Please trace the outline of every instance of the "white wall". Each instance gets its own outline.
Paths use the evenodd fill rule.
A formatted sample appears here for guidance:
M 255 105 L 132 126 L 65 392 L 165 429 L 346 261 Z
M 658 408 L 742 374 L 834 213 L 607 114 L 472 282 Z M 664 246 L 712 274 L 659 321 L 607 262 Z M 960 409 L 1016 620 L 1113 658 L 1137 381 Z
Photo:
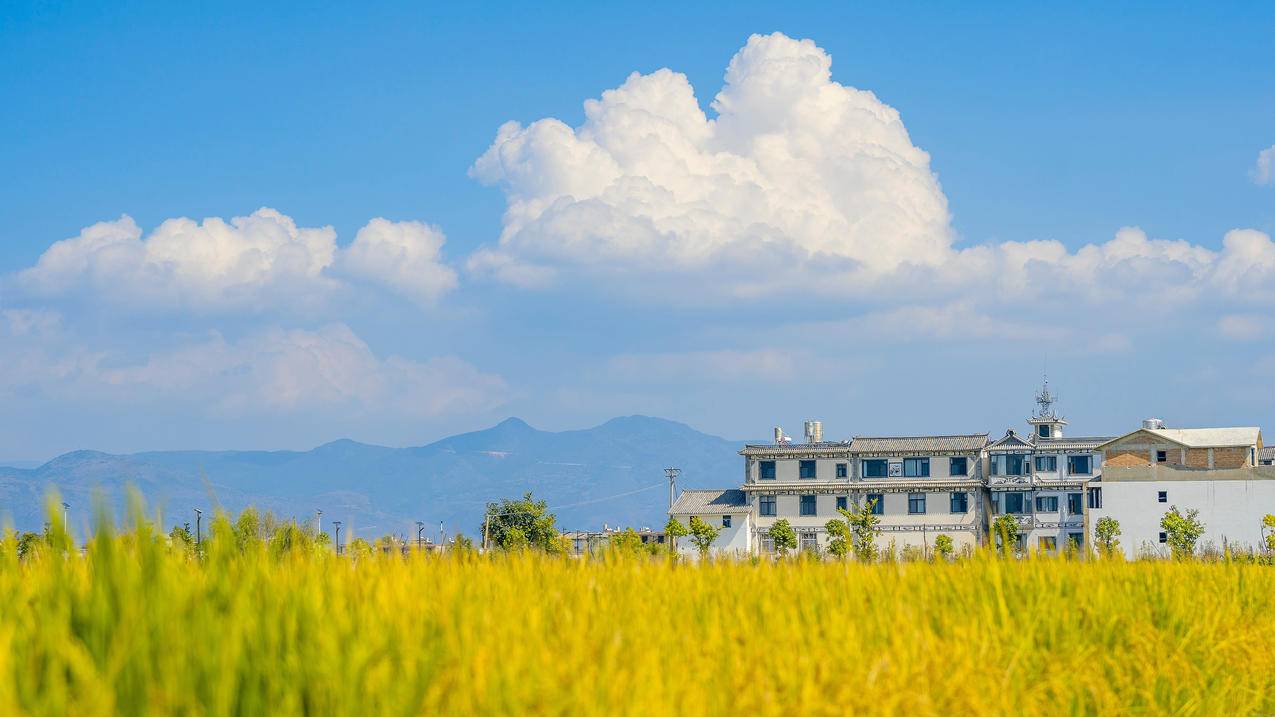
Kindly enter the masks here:
M 1258 549 L 1261 544 L 1261 521 L 1264 514 L 1275 513 L 1275 479 L 1215 480 L 1110 481 L 1106 479 L 1101 483 L 1103 508 L 1090 510 L 1091 535 L 1099 518 L 1110 516 L 1119 521 L 1122 534 L 1119 539 L 1127 557 L 1135 558 L 1145 543 L 1167 555 L 1167 545 L 1159 544 L 1160 520 L 1173 505 L 1183 512 L 1197 508 L 1206 530 L 1196 547 L 1212 542 L 1219 550 L 1226 544 L 1234 548 L 1240 547 Z M 1158 502 L 1158 491 L 1167 491 L 1167 503 Z
M 714 514 L 694 514 L 712 527 L 721 527 L 723 515 L 730 515 L 732 525 L 728 528 L 723 528 L 712 545 L 710 552 L 716 556 L 745 556 L 750 553 L 752 546 L 750 541 L 752 530 L 751 516 L 746 513 L 718 513 Z M 682 557 L 699 558 L 698 550 L 688 536 L 677 539 L 677 551 Z M 673 514 L 675 518 L 684 526 L 689 527 L 691 514 Z

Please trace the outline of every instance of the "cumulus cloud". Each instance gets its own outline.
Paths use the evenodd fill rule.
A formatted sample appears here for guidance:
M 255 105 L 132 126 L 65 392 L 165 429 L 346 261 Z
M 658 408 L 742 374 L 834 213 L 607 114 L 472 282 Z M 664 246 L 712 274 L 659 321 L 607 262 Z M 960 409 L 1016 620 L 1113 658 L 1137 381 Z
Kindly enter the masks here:
M 267 309 L 280 302 L 306 309 L 324 305 L 343 285 L 337 269 L 425 304 L 457 286 L 455 272 L 440 261 L 444 235 L 435 228 L 414 222 L 397 223 L 377 218 L 361 229 L 350 247 L 340 250 L 332 227 L 305 228 L 276 210 L 263 207 L 245 218 L 168 219 L 147 236 L 130 216 L 96 224 L 82 230 L 78 236 L 53 243 L 34 266 L 17 274 L 17 286 L 31 296 L 47 298 L 79 295 L 137 306 L 202 311 Z
M 812 42 L 778 34 L 752 36 L 728 64 L 723 87 L 712 102 L 715 118 L 704 114 L 685 75 L 665 69 L 645 75 L 634 73 L 620 86 L 584 103 L 585 121 L 577 128 L 550 117 L 529 124 L 505 123 L 470 175 L 504 190 L 508 204 L 499 241 L 469 256 L 467 270 L 522 287 L 544 287 L 571 274 L 657 300 L 686 295 L 751 298 L 787 293 L 897 302 L 928 298 L 940 302 L 1044 299 L 1163 307 L 1178 306 L 1208 298 L 1275 301 L 1275 245 L 1260 231 L 1237 229 L 1225 235 L 1220 251 L 1178 240 L 1154 239 L 1136 227 L 1121 228 L 1113 239 L 1073 249 L 1051 239 L 957 247 L 946 199 L 925 152 L 913 144 L 898 112 L 871 93 L 832 80 L 830 56 Z
M 726 349 L 697 351 L 614 355 L 608 362 L 608 373 L 613 378 L 626 381 L 689 381 L 734 382 L 757 381 L 771 383 L 782 383 L 799 380 L 813 372 L 838 370 L 834 362 L 803 352 L 769 349 L 743 350 Z
M 1272 146 L 1259 152 L 1253 174 L 1253 181 L 1259 185 L 1275 185 L 1275 145 Z
M 38 335 L 23 329 L 36 324 L 6 311 L 0 324 L 0 359 L 7 369 L 0 378 L 0 395 L 22 393 L 87 402 L 110 400 L 125 405 L 151 401 L 192 406 L 222 416 L 291 415 L 314 412 L 345 415 L 387 414 L 408 418 L 431 418 L 475 414 L 495 407 L 506 401 L 507 387 L 500 376 L 484 373 L 460 359 L 445 356 L 419 361 L 396 356 L 381 358 L 345 325 L 336 324 L 313 330 L 267 329 L 235 341 L 214 333 L 202 340 L 153 351 L 139 360 L 112 350 L 87 348 L 68 334 L 51 327 Z
M 952 238 L 946 199 L 924 151 L 913 145 L 897 111 L 870 93 L 832 81 L 830 56 L 810 41 L 776 35 L 751 37 L 729 64 L 723 89 L 711 103 L 717 117 L 705 116 L 685 75 L 665 69 L 646 75 L 633 73 L 623 85 L 585 103 L 585 123 L 577 129 L 551 118 L 524 127 L 512 121 L 501 127 L 491 147 L 472 165 L 471 176 L 503 188 L 509 202 L 499 243 L 471 256 L 468 268 L 479 273 L 487 270 L 516 283 L 529 272 L 540 282 L 563 268 L 624 272 L 635 268 L 693 270 L 732 265 L 776 270 L 817 257 L 830 265 L 886 271 L 905 263 L 936 264 L 948 258 Z

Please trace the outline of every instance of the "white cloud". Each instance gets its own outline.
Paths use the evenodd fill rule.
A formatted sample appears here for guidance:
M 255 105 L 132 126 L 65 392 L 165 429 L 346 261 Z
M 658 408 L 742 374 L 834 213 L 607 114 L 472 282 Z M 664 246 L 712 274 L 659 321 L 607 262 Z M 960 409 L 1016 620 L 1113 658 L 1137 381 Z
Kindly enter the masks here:
M 781 383 L 799 380 L 813 372 L 831 371 L 836 369 L 832 362 L 806 353 L 772 349 L 743 350 L 725 349 L 719 350 L 633 354 L 625 354 L 612 357 L 608 362 L 608 372 L 613 378 L 626 381 L 683 382 L 737 382 L 758 381 L 770 383 Z
M 425 304 L 457 286 L 455 272 L 441 262 L 442 232 L 415 222 L 396 223 L 377 218 L 361 229 L 349 249 L 338 249 L 332 227 L 304 228 L 274 209 L 262 208 L 246 217 L 204 219 L 201 223 L 185 218 L 168 219 L 147 236 L 129 216 L 87 227 L 76 237 L 53 243 L 33 267 L 18 273 L 17 285 L 29 295 L 45 298 L 80 295 L 136 307 L 201 311 L 245 310 L 260 311 L 285 305 L 302 308 L 322 307 L 344 285 L 331 271 L 336 268 Z
M 1264 321 L 1261 317 L 1254 315 L 1227 315 L 1219 319 L 1217 326 L 1218 332 L 1225 338 L 1236 341 L 1250 341 L 1266 337 L 1267 333 L 1271 330 L 1269 321 Z
M 374 282 L 380 283 L 413 300 L 426 305 L 434 303 L 440 295 L 457 288 L 457 272 L 441 262 L 441 251 L 446 238 L 440 228 L 417 222 L 393 222 L 377 217 L 357 232 L 355 240 L 345 252 L 342 261 L 343 268 L 352 275 Z
M 0 335 L 6 339 L 0 346 L 0 361 L 7 369 L 0 378 L 0 395 L 35 394 L 82 403 L 106 402 L 137 405 L 153 401 L 168 405 L 190 406 L 195 412 L 225 416 L 292 415 L 316 413 L 347 416 L 390 415 L 407 418 L 436 418 L 481 413 L 505 402 L 508 388 L 499 376 L 485 373 L 457 358 L 441 357 L 418 361 L 396 356 L 380 358 L 346 326 L 337 324 L 314 330 L 268 329 L 233 342 L 214 332 L 204 340 L 153 351 L 139 361 L 118 351 L 87 348 L 60 331 L 37 336 L 17 333 L 6 311 L 7 324 L 0 324 Z
M 728 65 L 725 86 L 712 103 L 718 117 L 706 118 L 685 75 L 665 69 L 646 75 L 633 73 L 622 86 L 585 103 L 586 123 L 574 129 L 555 119 L 540 120 L 525 128 L 513 122 L 502 125 L 492 146 L 475 162 L 470 174 L 505 191 L 509 203 L 499 244 L 476 253 L 468 267 L 476 272 L 495 267 L 508 281 L 510 265 L 535 267 L 540 277 L 557 268 L 574 268 L 602 274 L 635 270 L 693 270 L 735 265 L 787 274 L 785 267 L 815 258 L 843 268 L 861 265 L 879 273 L 906 263 L 937 264 L 949 256 L 952 239 L 946 199 L 923 151 L 913 145 L 897 112 L 870 93 L 836 83 L 830 79 L 831 58 L 813 43 L 777 35 L 753 36 Z
M 1256 165 L 1253 171 L 1253 179 L 1256 184 L 1261 185 L 1275 185 L 1275 145 L 1272 146 L 1259 152 L 1257 159 Z

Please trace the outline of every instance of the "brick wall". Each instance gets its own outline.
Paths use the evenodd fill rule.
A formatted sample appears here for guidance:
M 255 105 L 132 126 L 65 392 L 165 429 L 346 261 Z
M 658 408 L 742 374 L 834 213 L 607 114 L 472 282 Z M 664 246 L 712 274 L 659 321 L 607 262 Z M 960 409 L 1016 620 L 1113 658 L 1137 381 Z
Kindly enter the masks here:
M 1147 465 L 1149 454 L 1147 450 L 1141 449 L 1117 449 L 1105 451 L 1104 465 L 1112 467 L 1134 467 Z
M 1233 447 L 1229 448 L 1214 448 L 1214 466 L 1217 468 L 1236 468 L 1250 465 L 1249 460 L 1249 454 L 1250 452 L 1248 447 Z

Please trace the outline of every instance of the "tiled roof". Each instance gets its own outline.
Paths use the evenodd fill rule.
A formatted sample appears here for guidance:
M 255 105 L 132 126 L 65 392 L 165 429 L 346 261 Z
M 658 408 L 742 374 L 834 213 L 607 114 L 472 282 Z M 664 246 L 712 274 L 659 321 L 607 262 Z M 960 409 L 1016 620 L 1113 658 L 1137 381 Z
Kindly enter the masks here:
M 747 511 L 748 507 L 747 497 L 743 490 L 736 489 L 725 490 L 683 490 L 669 510 L 672 514 L 687 514 L 721 512 L 738 512 Z
M 1141 432 L 1145 432 L 1178 444 L 1191 448 L 1204 448 L 1252 446 L 1258 442 L 1260 429 L 1256 427 L 1234 427 L 1230 428 L 1169 429 L 1142 428 L 1108 441 L 1105 445 L 1119 441 Z
M 1032 446 L 1030 435 L 1024 436 L 1010 430 L 1000 439 L 991 443 L 987 447 L 990 449 L 1030 449 Z
M 1034 446 L 1037 451 L 1047 451 L 1051 450 L 1060 451 L 1092 450 L 1105 443 L 1111 441 L 1113 437 L 1064 437 L 1056 439 L 1047 439 L 1039 438 L 1034 442 Z
M 939 436 L 885 437 L 854 437 L 850 449 L 852 453 L 907 453 L 978 452 L 987 444 L 987 433 L 979 434 Z

